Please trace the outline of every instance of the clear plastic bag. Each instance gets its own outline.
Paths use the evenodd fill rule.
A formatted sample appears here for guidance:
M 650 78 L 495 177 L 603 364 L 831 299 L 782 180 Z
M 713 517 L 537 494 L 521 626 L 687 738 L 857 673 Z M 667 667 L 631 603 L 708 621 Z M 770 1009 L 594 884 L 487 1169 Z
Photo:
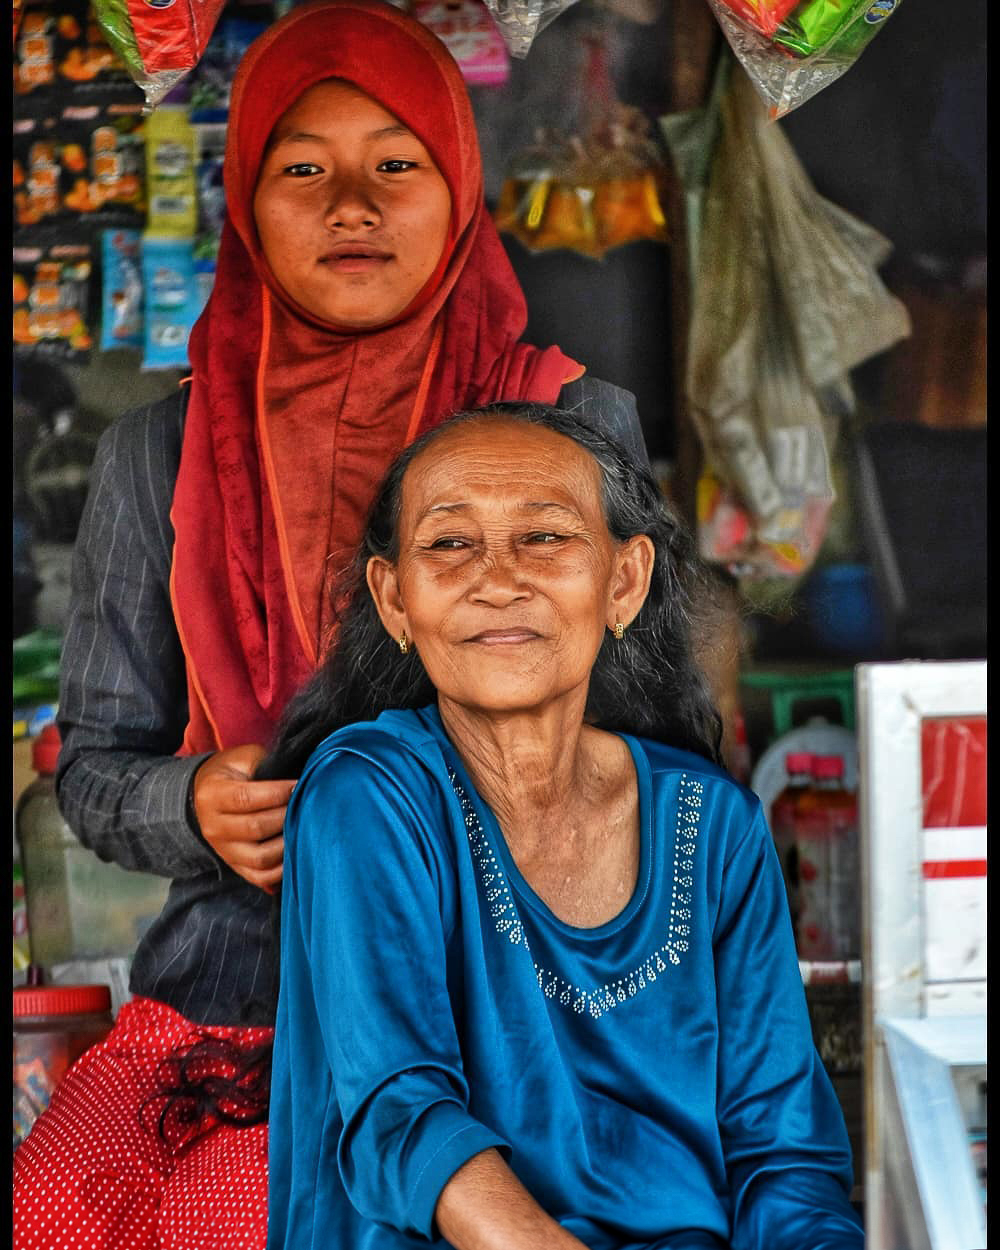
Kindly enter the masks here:
M 875 269 L 889 254 L 890 244 L 878 232 L 818 195 L 779 126 L 772 123 L 744 73 L 735 67 L 719 105 L 718 137 L 702 202 L 695 262 L 686 387 L 690 409 L 705 450 L 706 470 L 698 491 L 698 530 L 702 553 L 742 577 L 799 576 L 810 567 L 822 544 L 834 495 L 830 456 L 839 424 L 853 409 L 850 370 L 910 333 L 906 308 L 884 287 Z
M 637 240 L 667 242 L 667 225 L 661 202 L 666 166 L 647 119 L 641 111 L 625 105 L 616 97 L 608 68 L 608 55 L 603 36 L 591 35 L 579 130 L 568 137 L 539 127 L 533 144 L 515 153 L 507 166 L 494 218 L 499 229 L 513 235 L 531 251 L 566 248 L 598 259 L 611 249 Z
M 521 59 L 526 57 L 536 36 L 577 0 L 484 0 L 494 19 L 512 56 Z
M 841 76 L 851 67 L 902 0 L 708 0 L 726 39 L 768 107 L 772 120 L 788 114 Z
M 225 0 L 147 0 L 141 3 L 131 0 L 93 0 L 94 14 L 110 46 L 123 60 L 131 77 L 144 93 L 147 110 L 151 111 L 175 88 L 198 63 L 225 6 Z

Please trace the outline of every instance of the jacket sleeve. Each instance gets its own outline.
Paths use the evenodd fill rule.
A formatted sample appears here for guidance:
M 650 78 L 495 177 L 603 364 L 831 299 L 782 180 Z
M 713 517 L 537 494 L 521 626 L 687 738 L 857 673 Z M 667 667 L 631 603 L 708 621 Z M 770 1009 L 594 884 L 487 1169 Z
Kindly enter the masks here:
M 718 1117 L 733 1200 L 732 1250 L 861 1250 L 864 1235 L 848 1198 L 852 1179 L 851 1155 L 841 1110 L 814 1044 L 779 864 L 766 823 L 758 806 L 754 822 L 726 863 L 714 941 L 719 1026 Z
M 185 665 L 168 596 L 173 537 L 168 515 L 179 455 L 180 403 L 172 399 L 152 408 L 124 416 L 102 434 L 92 468 L 88 497 L 77 536 L 73 560 L 70 609 L 62 648 L 58 721 L 63 743 L 56 775 L 57 797 L 63 814 L 81 842 L 102 858 L 129 868 L 180 879 L 220 868 L 220 862 L 187 818 L 188 794 L 195 770 L 206 756 L 176 758 L 187 720 Z
M 285 876 L 282 904 L 282 1011 L 304 1011 L 317 1023 L 342 1125 L 335 1151 L 339 1173 L 351 1203 L 365 1218 L 426 1239 L 434 1235 L 434 1213 L 440 1192 L 453 1173 L 472 1156 L 492 1146 L 507 1152 L 507 1143 L 473 1116 L 447 978 L 447 939 L 456 922 L 455 873 L 452 858 L 420 793 L 433 787 L 393 775 L 360 754 L 338 751 L 298 784 L 286 823 Z
M 560 394 L 559 405 L 567 411 L 572 412 L 621 444 L 641 467 L 648 471 L 651 467 L 634 395 L 630 392 L 584 373 L 581 378 L 564 386 Z

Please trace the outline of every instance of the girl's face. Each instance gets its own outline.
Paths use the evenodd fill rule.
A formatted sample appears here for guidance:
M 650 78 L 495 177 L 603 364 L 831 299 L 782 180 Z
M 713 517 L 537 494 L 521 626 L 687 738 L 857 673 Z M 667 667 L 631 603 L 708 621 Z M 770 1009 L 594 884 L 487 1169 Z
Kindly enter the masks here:
M 585 699 L 592 667 L 607 629 L 633 620 L 647 593 L 653 558 L 652 542 L 644 534 L 620 544 L 610 535 L 604 514 L 600 468 L 591 455 L 570 439 L 545 428 L 494 419 L 463 424 L 439 438 L 409 465 L 402 484 L 398 559 L 394 566 L 377 556 L 369 562 L 368 581 L 384 624 L 394 639 L 406 630 L 441 698 L 488 714 L 536 710 L 563 698 Z
M 407 308 L 434 273 L 445 247 L 451 216 L 451 198 L 447 183 L 422 142 L 393 115 L 360 90 L 336 79 L 311 86 L 275 125 L 266 150 L 255 191 L 253 211 L 261 246 L 276 280 L 299 305 L 322 320 L 351 329 L 369 329 L 390 322 Z

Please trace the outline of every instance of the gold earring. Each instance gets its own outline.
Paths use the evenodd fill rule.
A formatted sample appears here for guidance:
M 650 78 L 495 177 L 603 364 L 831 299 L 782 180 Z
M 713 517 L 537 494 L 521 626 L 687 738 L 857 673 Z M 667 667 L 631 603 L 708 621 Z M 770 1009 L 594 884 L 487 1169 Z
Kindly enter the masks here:
M 404 655 L 408 654 L 409 648 L 409 641 L 404 629 L 398 640 L 399 651 Z
M 624 637 L 625 627 L 621 622 L 616 620 L 615 624 L 613 628 L 613 633 L 616 640 L 621 641 Z

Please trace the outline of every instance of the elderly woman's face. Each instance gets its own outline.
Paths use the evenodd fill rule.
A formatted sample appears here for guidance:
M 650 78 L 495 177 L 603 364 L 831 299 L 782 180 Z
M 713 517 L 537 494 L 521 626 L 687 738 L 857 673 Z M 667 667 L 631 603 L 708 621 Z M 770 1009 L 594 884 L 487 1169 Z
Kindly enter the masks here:
M 263 252 L 277 281 L 298 304 L 321 319 L 350 328 L 372 328 L 389 322 L 410 304 L 434 272 L 445 246 L 451 214 L 450 193 L 444 178 L 421 141 L 396 118 L 367 95 L 346 83 L 330 80 L 309 88 L 275 125 L 261 168 L 254 197 L 254 216 Z
M 463 706 L 497 712 L 532 709 L 572 692 L 586 693 L 591 669 L 606 630 L 618 619 L 627 624 L 638 611 L 648 587 L 653 545 L 644 535 L 619 545 L 608 531 L 603 511 L 600 469 L 592 456 L 570 439 L 545 428 L 495 419 L 455 426 L 412 462 L 403 480 L 399 556 L 395 567 L 376 559 L 369 564 L 369 583 L 385 625 L 396 638 L 405 628 L 439 694 Z

